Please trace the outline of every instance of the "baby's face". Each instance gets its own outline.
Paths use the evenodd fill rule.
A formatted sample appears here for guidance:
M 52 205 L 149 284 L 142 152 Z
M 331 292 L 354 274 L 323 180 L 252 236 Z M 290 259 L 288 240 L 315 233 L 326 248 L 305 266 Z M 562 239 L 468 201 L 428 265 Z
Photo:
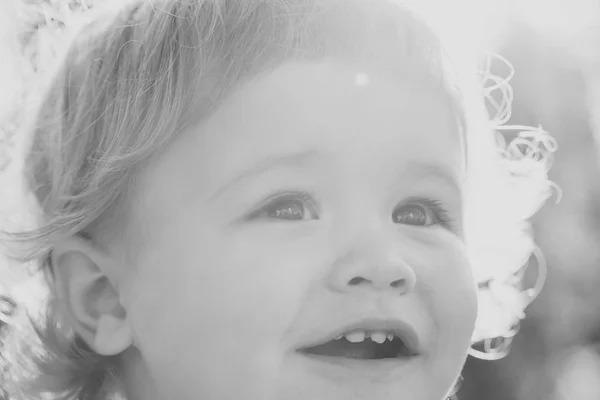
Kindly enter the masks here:
M 238 89 L 210 119 L 186 132 L 143 171 L 132 196 L 132 234 L 137 247 L 133 266 L 124 281 L 122 297 L 143 363 L 158 391 L 157 398 L 238 400 L 375 399 L 441 400 L 453 383 L 465 362 L 476 315 L 476 289 L 464 250 L 461 221 L 464 157 L 455 120 L 440 94 L 373 69 L 330 63 L 288 64 Z

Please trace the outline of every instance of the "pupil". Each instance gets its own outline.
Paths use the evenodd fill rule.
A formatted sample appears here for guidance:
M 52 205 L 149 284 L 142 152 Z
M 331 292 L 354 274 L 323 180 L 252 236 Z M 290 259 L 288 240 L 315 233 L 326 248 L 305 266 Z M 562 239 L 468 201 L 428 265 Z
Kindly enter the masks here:
M 417 206 L 408 206 L 399 212 L 396 218 L 395 222 L 413 225 L 426 225 L 426 216 L 422 208 Z
M 303 215 L 302 208 L 296 203 L 288 202 L 289 206 L 285 207 L 281 207 L 276 208 L 275 213 L 275 217 L 279 218 L 288 219 L 302 219 Z

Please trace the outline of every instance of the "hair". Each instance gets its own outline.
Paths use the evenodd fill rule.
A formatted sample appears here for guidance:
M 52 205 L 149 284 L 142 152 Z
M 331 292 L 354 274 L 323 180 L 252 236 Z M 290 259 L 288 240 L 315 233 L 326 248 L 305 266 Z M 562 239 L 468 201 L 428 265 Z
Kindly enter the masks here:
M 549 150 L 542 147 L 548 142 L 543 131 L 528 131 L 510 143 L 494 143 L 491 126 L 470 121 L 488 119 L 482 109 L 469 114 L 469 99 L 453 78 L 451 65 L 434 32 L 416 16 L 389 0 L 141 0 L 124 2 L 118 7 L 102 11 L 77 31 L 49 75 L 38 102 L 19 131 L 29 142 L 24 160 L 24 178 L 37 206 L 37 220 L 34 228 L 2 233 L 2 242 L 9 244 L 11 257 L 22 264 L 32 263 L 46 271 L 54 243 L 76 234 L 94 241 L 111 228 L 113 221 L 124 216 L 128 188 L 137 168 L 170 143 L 185 127 L 209 116 L 230 93 L 245 82 L 290 60 L 309 61 L 331 58 L 360 62 L 374 61 L 397 74 L 411 74 L 438 89 L 456 113 L 458 124 L 471 141 L 475 129 L 491 132 L 477 132 L 495 156 L 473 156 L 479 147 L 469 145 L 469 162 L 475 163 L 485 159 L 504 189 L 514 188 L 515 181 L 537 184 L 528 194 L 530 208 L 510 220 L 515 226 L 507 234 L 526 232 L 524 223 L 546 200 L 550 185 L 546 177 Z M 96 355 L 62 320 L 56 302 L 51 293 L 40 322 L 30 317 L 31 335 L 15 330 L 5 337 L 4 356 L 0 357 L 0 386 L 13 400 L 46 397 L 54 399 L 104 399 L 118 389 L 118 358 Z M 533 250 L 530 245 L 524 247 L 522 234 L 512 250 L 519 260 L 511 262 L 509 277 L 520 271 Z M 510 335 L 516 325 L 513 317 L 506 327 L 479 334 L 477 341 Z M 504 98 L 511 97 L 506 85 L 497 80 L 484 93 L 501 90 Z M 502 280 L 492 274 L 481 274 L 482 292 L 491 288 L 490 282 Z M 492 119 L 501 125 L 507 114 L 505 104 L 496 104 L 499 118 Z M 514 313 L 521 320 L 525 304 Z M 500 197 L 501 189 L 492 192 Z M 521 286 L 510 284 L 520 292 Z

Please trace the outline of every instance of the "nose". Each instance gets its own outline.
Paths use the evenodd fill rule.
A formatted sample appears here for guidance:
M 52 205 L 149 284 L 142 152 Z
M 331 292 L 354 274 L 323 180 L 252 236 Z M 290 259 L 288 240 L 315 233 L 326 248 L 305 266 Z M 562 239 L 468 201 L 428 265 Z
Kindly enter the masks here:
M 329 283 L 331 289 L 337 292 L 344 293 L 360 290 L 386 291 L 404 295 L 414 291 L 417 282 L 417 278 L 414 270 L 400 254 L 392 249 L 386 250 L 380 248 L 377 253 L 370 256 L 360 255 L 356 251 L 350 252 L 336 261 L 332 267 Z

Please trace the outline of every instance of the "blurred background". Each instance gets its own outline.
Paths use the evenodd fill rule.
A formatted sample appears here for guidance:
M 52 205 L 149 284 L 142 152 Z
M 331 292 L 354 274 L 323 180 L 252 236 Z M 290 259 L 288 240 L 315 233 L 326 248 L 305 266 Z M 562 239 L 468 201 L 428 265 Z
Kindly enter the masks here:
M 547 259 L 548 277 L 544 291 L 529 308 L 509 355 L 500 361 L 485 361 L 469 358 L 464 373 L 464 382 L 459 393 L 460 400 L 600 400 L 600 161 L 598 152 L 600 135 L 600 0 L 415 0 L 415 5 L 426 10 L 445 33 L 454 36 L 466 47 L 480 51 L 494 51 L 509 59 L 516 71 L 512 84 L 515 96 L 511 123 L 534 126 L 540 124 L 556 138 L 559 146 L 549 177 L 562 188 L 564 195 L 559 205 L 550 201 L 533 220 L 536 239 Z M 51 56 L 51 44 L 63 24 L 68 22 L 71 14 L 94 6 L 93 0 L 0 0 L 0 113 L 13 107 L 22 87 L 19 78 L 28 77 L 44 69 L 44 60 Z M 0 266 L 0 294 L 9 287 L 17 291 L 26 286 L 14 286 L 25 277 Z M 0 203 L 12 202 L 3 184 L 0 188 Z M 0 161 L 4 145 L 0 141 Z

